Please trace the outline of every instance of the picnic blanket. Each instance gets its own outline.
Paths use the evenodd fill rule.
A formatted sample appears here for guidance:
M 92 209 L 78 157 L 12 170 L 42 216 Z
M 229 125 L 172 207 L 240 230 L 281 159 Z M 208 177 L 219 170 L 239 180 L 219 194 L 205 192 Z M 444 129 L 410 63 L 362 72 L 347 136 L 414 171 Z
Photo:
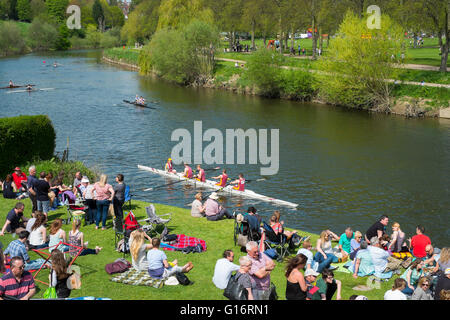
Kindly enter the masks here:
M 189 246 L 194 247 L 200 244 L 202 248 L 202 251 L 206 251 L 207 245 L 206 247 L 206 243 L 204 240 L 193 237 L 187 236 L 183 234 L 178 234 L 176 242 L 169 245 L 161 246 L 162 249 L 170 251 L 176 251 L 181 250 L 184 248 L 191 247 Z
M 139 271 L 132 268 L 127 271 L 118 274 L 110 279 L 110 280 L 114 282 L 132 285 L 141 286 L 150 286 L 156 288 L 162 288 L 166 279 L 159 279 L 153 278 L 149 275 L 147 271 Z

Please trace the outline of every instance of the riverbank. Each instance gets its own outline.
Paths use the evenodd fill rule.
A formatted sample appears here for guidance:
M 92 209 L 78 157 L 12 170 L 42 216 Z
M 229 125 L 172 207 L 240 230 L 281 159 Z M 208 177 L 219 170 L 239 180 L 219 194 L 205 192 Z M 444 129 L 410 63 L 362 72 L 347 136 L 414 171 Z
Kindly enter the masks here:
M 245 253 L 241 252 L 239 247 L 234 245 L 233 234 L 234 220 L 225 220 L 214 222 L 208 221 L 203 218 L 192 218 L 189 209 L 174 207 L 155 203 L 157 214 L 171 213 L 171 220 L 167 226 L 171 234 L 183 234 L 206 240 L 207 249 L 204 253 L 186 254 L 178 252 L 165 251 L 169 260 L 178 259 L 180 265 L 192 260 L 194 268 L 188 275 L 189 279 L 195 283 L 189 286 L 165 286 L 159 289 L 151 287 L 135 286 L 115 283 L 110 280 L 111 276 L 106 273 L 104 269 L 105 265 L 114 261 L 123 255 L 114 250 L 114 235 L 111 216 L 107 221 L 108 229 L 104 231 L 96 230 L 94 225 L 83 226 L 81 230 L 84 234 L 84 241 L 89 241 L 89 247 L 102 246 L 103 250 L 97 255 L 90 255 L 79 257 L 75 264 L 80 267 L 82 276 L 82 285 L 81 290 L 72 290 L 71 297 L 91 296 L 111 298 L 115 300 L 226 300 L 222 290 L 217 289 L 212 282 L 215 262 L 222 257 L 224 249 L 232 249 L 235 254 L 235 264 Z M 385 291 L 391 288 L 394 279 L 381 283 L 380 288 L 364 292 L 353 290 L 356 285 L 367 285 L 367 278 L 354 279 L 350 273 L 335 272 L 335 278 L 342 281 L 342 299 L 347 300 L 352 294 L 363 294 L 371 300 L 382 300 Z M 285 262 L 276 262 L 276 267 L 272 273 L 271 280 L 276 285 L 279 300 L 285 300 L 286 280 L 284 276 Z M 138 220 L 146 218 L 145 209 L 149 202 L 132 200 L 131 208 Z M 16 201 L 0 198 L 0 206 L 5 209 L 0 212 L 0 220 L 3 225 L 8 211 L 15 206 Z M 67 215 L 65 207 L 61 207 L 56 210 L 50 212 L 48 226 L 56 218 L 64 219 Z M 47 286 L 37 281 L 38 292 L 33 298 L 42 298 Z M 5 248 L 10 241 L 14 240 L 11 235 L 7 234 L 0 239 Z M 30 217 L 31 201 L 25 198 L 25 216 Z M 48 270 L 43 270 L 36 279 L 48 282 Z M 298 231 L 302 235 L 310 235 L 312 244 L 316 243 L 319 235 Z M 62 225 L 67 234 L 71 227 L 67 225 Z M 34 252 L 30 254 L 31 259 L 39 258 Z M 131 261 L 130 255 L 126 255 L 126 259 Z M 339 234 L 343 230 L 333 230 Z
M 400 83 L 400 81 L 413 80 L 415 76 L 423 78 L 425 70 L 421 74 L 416 71 L 406 70 L 402 79 L 396 84 L 393 90 L 393 98 L 394 102 L 391 108 L 390 113 L 407 117 L 447 117 L 450 100 L 447 77 L 438 77 L 428 74 L 435 71 L 427 71 L 426 78 L 437 83 L 421 86 L 418 82 L 404 83 Z M 244 77 L 245 60 L 239 60 L 223 58 L 219 58 L 216 62 L 216 66 L 214 72 L 214 77 L 203 83 L 194 85 L 208 88 L 226 90 L 239 94 L 254 95 L 258 95 L 258 90 Z M 114 63 L 135 70 L 139 70 L 138 62 L 139 60 L 139 50 L 116 48 L 104 50 L 103 59 L 109 63 Z M 333 101 L 328 101 L 321 99 L 316 96 L 311 100 L 316 103 L 333 105 Z M 281 96 L 282 99 L 292 99 L 288 96 Z M 292 66 L 286 66 L 287 69 Z

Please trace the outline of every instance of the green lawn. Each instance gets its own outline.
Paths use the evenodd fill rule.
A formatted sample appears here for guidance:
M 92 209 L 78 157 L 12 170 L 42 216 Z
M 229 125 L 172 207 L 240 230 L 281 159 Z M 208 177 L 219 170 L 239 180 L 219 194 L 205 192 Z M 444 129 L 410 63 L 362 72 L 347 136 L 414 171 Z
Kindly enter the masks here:
M 188 209 L 178 208 L 155 204 L 158 214 L 172 212 L 172 219 L 169 225 L 170 233 L 177 234 L 184 234 L 200 238 L 207 242 L 207 251 L 199 254 L 184 254 L 176 252 L 166 252 L 169 260 L 178 259 L 180 265 L 192 260 L 194 268 L 187 276 L 196 283 L 190 286 L 165 286 L 160 289 L 114 283 L 109 280 L 111 276 L 106 273 L 104 269 L 105 265 L 122 256 L 114 250 L 114 233 L 112 229 L 112 219 L 108 218 L 109 227 L 106 231 L 95 230 L 93 225 L 83 227 L 82 230 L 85 234 L 85 241 L 89 241 L 89 247 L 94 248 L 97 244 L 105 249 L 98 255 L 91 255 L 80 257 L 76 260 L 76 265 L 80 266 L 82 274 L 82 289 L 72 291 L 71 297 L 90 296 L 130 300 L 181 300 L 185 299 L 212 300 L 226 299 L 222 291 L 216 288 L 211 281 L 216 260 L 220 258 L 224 249 L 232 249 L 235 253 L 235 262 L 237 263 L 240 256 L 245 255 L 234 245 L 233 236 L 233 220 L 225 220 L 217 222 L 209 222 L 202 218 L 192 218 Z M 383 299 L 384 292 L 389 289 L 392 284 L 393 280 L 381 284 L 381 288 L 362 293 L 351 289 L 358 284 L 366 284 L 366 278 L 353 279 L 350 274 L 335 272 L 335 277 L 343 282 L 342 298 L 347 299 L 354 294 L 364 294 L 370 299 Z M 284 300 L 286 281 L 284 274 L 285 263 L 278 263 L 272 274 L 272 281 L 276 284 L 279 298 Z M 0 196 L 0 221 L 3 226 L 7 212 L 15 205 L 16 200 L 7 200 Z M 147 203 L 139 201 L 132 201 L 132 208 L 138 219 L 145 218 L 145 207 Z M 66 208 L 61 208 L 50 213 L 49 217 L 50 222 L 56 218 L 66 217 Z M 47 286 L 37 282 L 38 291 L 34 298 L 41 298 Z M 10 234 L 0 238 L 5 247 L 13 239 Z M 49 272 L 44 269 L 37 278 L 47 282 Z M 25 214 L 29 217 L 31 204 L 27 198 L 25 202 Z M 318 239 L 317 235 L 301 232 L 302 235 L 311 235 L 313 243 Z M 31 253 L 31 259 L 38 257 L 35 253 Z M 64 230 L 69 231 L 69 226 L 64 225 Z M 333 230 L 338 233 L 344 230 Z M 130 260 L 129 254 L 126 259 Z

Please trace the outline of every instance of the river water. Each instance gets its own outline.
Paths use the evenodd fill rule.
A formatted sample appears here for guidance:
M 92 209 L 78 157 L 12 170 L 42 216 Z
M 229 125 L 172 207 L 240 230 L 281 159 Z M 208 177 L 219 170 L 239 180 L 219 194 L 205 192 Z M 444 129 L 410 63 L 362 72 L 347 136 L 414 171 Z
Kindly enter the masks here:
M 5 86 L 10 79 L 18 83 L 35 83 L 40 88 L 56 88 L 52 90 L 29 93 L 12 93 L 0 92 L 0 118 L 25 114 L 48 114 L 57 132 L 56 151 L 63 151 L 69 138 L 71 159 L 83 160 L 87 166 L 95 166 L 109 175 L 109 182 L 113 182 L 116 173 L 123 173 L 136 199 L 184 207 L 198 190 L 179 184 L 149 192 L 143 189 L 166 183 L 166 179 L 137 169 L 138 164 L 161 168 L 177 142 L 171 141 L 171 133 L 178 128 L 184 128 L 193 133 L 194 121 L 202 121 L 203 129 L 216 128 L 225 134 L 225 129 L 279 129 L 279 172 L 263 181 L 248 183 L 247 188 L 262 194 L 299 204 L 298 209 L 291 209 L 253 200 L 230 197 L 220 199 L 231 210 L 244 210 L 252 204 L 267 221 L 274 210 L 280 210 L 286 226 L 317 233 L 328 228 L 339 234 L 348 226 L 363 232 L 383 214 L 388 214 L 391 222 L 398 221 L 408 237 L 412 235 L 417 224 L 424 225 L 433 242 L 440 247 L 449 245 L 450 187 L 450 119 L 426 119 L 408 120 L 403 117 L 371 114 L 309 103 L 300 103 L 240 95 L 218 90 L 185 88 L 147 77 L 101 62 L 101 51 L 75 51 L 27 55 L 0 59 L 0 83 Z M 260 165 L 236 165 L 226 165 L 232 178 L 243 171 L 248 179 L 260 179 Z M 155 110 L 139 108 L 121 103 L 123 99 L 132 100 L 137 93 L 150 101 L 160 101 Z M 62 65 L 56 68 L 47 66 L 55 61 Z

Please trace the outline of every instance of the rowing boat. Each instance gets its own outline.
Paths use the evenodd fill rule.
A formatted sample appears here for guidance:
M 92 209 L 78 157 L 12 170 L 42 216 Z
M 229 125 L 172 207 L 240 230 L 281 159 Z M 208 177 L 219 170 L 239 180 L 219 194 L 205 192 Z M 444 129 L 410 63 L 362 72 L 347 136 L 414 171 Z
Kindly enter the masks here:
M 157 109 L 152 107 L 151 107 L 146 104 L 141 104 L 134 101 L 123 100 L 123 102 L 127 103 L 141 107 L 152 109 Z
M 17 88 L 26 87 L 26 85 L 12 85 L 14 86 L 0 87 L 0 89 L 12 89 Z M 29 85 L 32 86 L 36 86 L 34 85 Z
M 10 93 L 15 93 L 28 92 L 45 91 L 53 90 L 56 88 L 43 88 L 39 89 L 35 89 L 27 90 L 28 89 L 21 90 L 17 90 L 11 91 L 5 92 L 9 94 Z
M 234 196 L 239 196 L 263 201 L 281 205 L 291 207 L 298 207 L 298 204 L 262 195 L 254 192 L 254 191 L 247 189 L 244 191 L 235 190 L 230 184 L 224 188 L 216 185 L 217 181 L 211 180 L 206 180 L 205 182 L 201 182 L 194 179 L 190 179 L 183 177 L 183 173 L 170 173 L 165 171 L 150 167 L 139 165 L 138 166 L 139 169 L 170 178 L 181 180 L 185 180 L 187 184 L 195 185 L 193 187 L 202 187 L 215 190 L 221 193 L 227 193 Z

